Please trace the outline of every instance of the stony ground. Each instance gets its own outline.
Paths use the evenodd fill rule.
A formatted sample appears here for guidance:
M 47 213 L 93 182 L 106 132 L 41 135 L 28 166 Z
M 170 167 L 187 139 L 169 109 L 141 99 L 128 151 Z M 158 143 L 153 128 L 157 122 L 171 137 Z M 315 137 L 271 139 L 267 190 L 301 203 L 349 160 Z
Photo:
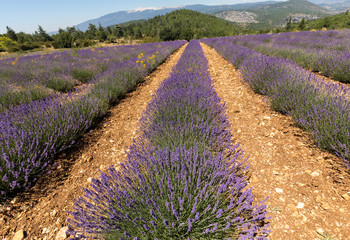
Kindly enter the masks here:
M 23 232 L 27 239 L 55 239 L 61 229 L 60 235 L 66 225 L 66 220 L 68 216 L 67 211 L 72 209 L 73 203 L 73 199 L 77 198 L 83 194 L 82 187 L 87 187 L 92 178 L 97 178 L 101 175 L 99 171 L 106 171 L 109 165 L 119 166 L 120 162 L 125 161 L 126 157 L 125 151 L 131 145 L 133 140 L 137 135 L 137 125 L 138 121 L 155 91 L 163 80 L 167 78 L 172 68 L 177 62 L 186 46 L 183 46 L 175 53 L 163 64 L 159 67 L 139 85 L 135 91 L 129 94 L 117 105 L 110 110 L 107 117 L 95 128 L 85 135 L 75 147 L 69 151 L 60 155 L 55 160 L 57 164 L 52 173 L 42 178 L 30 192 L 21 195 L 12 200 L 4 205 L 0 206 L 0 239 L 13 239 L 15 233 L 21 236 Z
M 271 110 L 266 98 L 253 92 L 244 82 L 239 72 L 216 52 L 202 43 L 204 50 L 209 62 L 209 70 L 214 81 L 214 86 L 219 96 L 226 105 L 229 119 L 232 126 L 232 132 L 249 158 L 250 166 L 250 184 L 258 202 L 269 196 L 267 203 L 271 218 L 271 231 L 270 239 L 323 239 L 319 233 L 328 234 L 337 239 L 350 239 L 350 194 L 350 172 L 345 166 L 342 160 L 315 147 L 309 135 L 295 126 L 291 118 L 280 114 Z
M 209 47 L 202 45 L 209 62 L 209 70 L 214 80 L 214 86 L 222 100 L 226 104 L 228 116 L 232 126 L 232 132 L 237 142 L 240 142 L 250 163 L 250 184 L 258 202 L 269 196 L 267 203 L 270 217 L 271 231 L 270 239 L 325 239 L 318 232 L 336 239 L 350 239 L 350 194 L 350 173 L 340 159 L 313 146 L 309 135 L 295 126 L 290 118 L 270 110 L 267 99 L 254 93 L 243 81 L 238 71 Z M 166 78 L 180 57 L 184 46 L 139 85 L 137 90 L 129 94 L 117 105 L 111 109 L 107 117 L 97 126 L 83 137 L 75 147 L 57 157 L 57 165 L 49 175 L 43 177 L 29 192 L 22 194 L 0 206 L 0 239 L 65 239 L 67 211 L 72 209 L 73 199 L 83 195 L 82 187 L 87 187 L 92 178 L 99 176 L 99 170 L 105 171 L 110 164 L 117 167 L 126 157 L 125 151 L 131 144 L 133 139 L 138 135 L 137 122 L 160 82 Z

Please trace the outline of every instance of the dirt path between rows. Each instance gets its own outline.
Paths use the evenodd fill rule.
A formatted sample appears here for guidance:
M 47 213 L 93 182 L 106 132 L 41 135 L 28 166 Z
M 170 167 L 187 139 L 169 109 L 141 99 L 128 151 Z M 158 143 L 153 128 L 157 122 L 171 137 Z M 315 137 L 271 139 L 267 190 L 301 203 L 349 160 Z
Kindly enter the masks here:
M 163 80 L 167 78 L 173 67 L 177 62 L 186 46 L 182 46 L 179 50 L 172 55 L 165 63 L 160 66 L 138 86 L 134 92 L 130 93 L 117 105 L 110 110 L 109 113 L 97 127 L 84 136 L 74 148 L 69 151 L 62 154 L 55 159 L 57 165 L 49 175 L 44 177 L 28 192 L 20 195 L 7 204 L 0 206 L 0 239 L 13 239 L 14 234 L 18 232 L 20 236 L 22 229 L 27 239 L 55 239 L 61 228 L 63 230 L 66 225 L 67 211 L 71 210 L 74 202 L 73 199 L 83 195 L 82 187 L 87 187 L 92 178 L 96 178 L 100 176 L 99 170 L 106 171 L 109 165 L 117 166 L 126 159 L 126 155 L 125 150 L 131 145 L 133 140 L 138 134 L 137 129 L 138 121 L 155 91 Z
M 333 155 L 322 151 L 313 145 L 309 134 L 296 127 L 291 118 L 272 111 L 269 107 L 267 99 L 253 92 L 249 86 L 244 83 L 240 75 L 229 62 L 225 60 L 214 50 L 206 45 L 202 44 L 204 51 L 209 62 L 209 69 L 214 82 L 214 86 L 218 94 L 227 107 L 227 112 L 232 128 L 232 132 L 236 140 L 241 143 L 241 147 L 249 158 L 250 166 L 250 183 L 257 202 L 269 197 L 267 204 L 269 210 L 271 229 L 270 239 L 331 239 L 323 237 L 316 232 L 327 234 L 334 239 L 350 239 L 350 194 L 350 173 L 341 160 Z

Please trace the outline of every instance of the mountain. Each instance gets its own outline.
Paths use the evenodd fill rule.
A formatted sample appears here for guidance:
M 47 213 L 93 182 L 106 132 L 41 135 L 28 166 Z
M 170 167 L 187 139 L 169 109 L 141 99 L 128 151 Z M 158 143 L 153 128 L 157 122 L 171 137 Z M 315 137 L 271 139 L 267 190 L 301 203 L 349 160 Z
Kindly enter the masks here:
M 231 36 L 245 31 L 236 24 L 218 18 L 208 14 L 199 13 L 199 12 L 186 9 L 179 9 L 162 16 L 157 16 L 144 22 L 133 24 L 123 28 L 123 32 L 139 32 L 145 37 L 149 37 L 155 39 L 159 39 L 164 41 L 169 40 L 185 39 L 188 40 L 195 38 L 205 38 L 212 37 Z M 121 28 L 124 25 L 120 25 Z M 130 28 L 134 28 L 131 31 Z
M 276 27 L 280 27 L 286 24 L 286 23 L 291 16 L 293 22 L 297 22 L 304 18 L 307 20 L 315 19 L 328 16 L 331 14 L 329 10 L 326 9 L 308 1 L 304 0 L 291 0 L 284 2 L 280 2 L 266 5 L 249 9 L 245 9 L 244 11 L 225 11 L 214 15 L 229 20 L 234 21 L 238 18 L 242 18 L 242 14 L 243 15 L 247 16 L 247 21 L 242 21 L 245 27 L 255 29 L 264 29 Z
M 350 0 L 312 0 L 310 1 L 329 10 L 335 13 L 346 12 L 344 11 L 350 10 Z
M 350 28 L 350 13 L 342 13 L 335 15 L 329 16 L 325 18 L 315 19 L 317 20 L 306 21 L 305 27 L 306 28 L 302 30 L 311 30 L 313 29 L 320 30 L 325 27 L 325 28 L 330 29 L 339 29 Z M 292 26 L 296 29 L 298 29 L 298 24 Z
M 120 11 L 108 14 L 98 18 L 85 21 L 85 22 L 78 24 L 75 27 L 83 31 L 87 30 L 90 23 L 96 25 L 96 26 L 100 24 L 104 27 L 131 21 L 145 19 L 149 19 L 159 15 L 163 15 L 175 10 L 183 9 L 187 9 L 203 13 L 212 14 L 222 11 L 234 10 L 238 10 L 250 8 L 254 8 L 264 6 L 269 4 L 278 3 L 275 1 L 265 1 L 267 2 L 249 3 L 245 3 L 230 5 L 221 5 L 211 6 L 203 5 L 199 4 L 195 5 L 179 6 L 166 8 L 142 8 L 126 11 Z
M 285 25 L 290 16 L 293 18 L 293 22 L 297 22 L 304 18 L 307 20 L 315 19 L 331 15 L 330 10 L 305 0 L 290 0 L 285 2 L 275 1 L 271 1 L 251 3 L 245 3 L 230 5 L 220 5 L 210 6 L 198 4 L 194 5 L 180 6 L 168 8 L 146 8 L 127 11 L 121 11 L 109 14 L 96 19 L 89 20 L 75 26 L 79 29 L 85 31 L 90 23 L 97 25 L 100 24 L 104 27 L 108 26 L 136 20 L 144 20 L 152 18 L 159 15 L 163 15 L 175 10 L 186 9 L 196 11 L 202 13 L 210 14 L 228 21 L 239 23 L 243 26 L 254 29 L 266 29 Z M 315 1 L 350 1 L 350 0 L 312 0 Z

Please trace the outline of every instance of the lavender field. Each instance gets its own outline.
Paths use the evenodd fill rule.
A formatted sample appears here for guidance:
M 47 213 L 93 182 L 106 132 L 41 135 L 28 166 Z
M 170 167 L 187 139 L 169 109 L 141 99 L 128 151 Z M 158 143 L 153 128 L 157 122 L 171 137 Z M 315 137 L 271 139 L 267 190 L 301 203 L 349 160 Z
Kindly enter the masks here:
M 350 30 L 345 29 L 343 30 L 320 31 L 310 32 L 289 32 L 274 34 L 264 34 L 241 36 L 228 37 L 227 40 L 236 45 L 244 46 L 270 56 L 286 58 L 294 61 L 301 66 L 307 69 L 314 71 L 338 81 L 346 83 L 350 83 Z
M 75 206 L 68 221 L 71 229 L 70 234 L 76 236 L 76 239 L 96 237 L 110 239 L 250 239 L 266 239 L 268 231 L 264 223 L 266 212 L 266 205 L 254 206 L 252 192 L 247 187 L 243 153 L 238 145 L 233 145 L 229 122 L 226 117 L 225 109 L 212 86 L 212 80 L 207 71 L 208 63 L 197 40 L 189 43 L 179 61 L 172 71 L 171 76 L 162 83 L 140 121 L 142 134 L 130 148 L 127 160 L 117 172 L 112 166 L 107 173 L 102 173 L 100 179 L 94 179 L 90 189 L 85 189 L 86 195 L 75 201 Z
M 261 39 L 270 39 L 271 35 L 251 35 L 253 36 L 234 37 L 207 39 L 201 40 L 205 43 L 214 48 L 226 59 L 241 71 L 243 78 L 252 88 L 255 92 L 268 96 L 272 108 L 277 111 L 291 116 L 297 125 L 311 133 L 317 146 L 335 153 L 344 160 L 345 164 L 349 167 L 350 157 L 350 87 L 346 85 L 341 85 L 323 81 L 323 79 L 303 68 L 292 60 L 280 57 L 266 55 L 255 50 L 255 46 L 263 46 L 258 44 L 252 44 Z M 301 33 L 286 33 L 286 38 L 297 45 L 303 45 L 296 40 Z M 339 33 L 343 37 L 332 45 L 328 42 L 328 46 L 342 46 L 349 39 Z M 332 32 L 318 33 L 310 32 L 305 38 L 319 34 L 325 37 L 333 36 L 336 33 Z M 345 75 L 350 73 L 349 67 L 346 67 L 350 62 L 344 58 L 344 65 L 338 64 L 334 65 L 348 70 L 343 72 Z M 313 51 L 309 49 L 314 45 L 310 43 L 305 49 L 299 48 L 299 56 L 304 53 Z M 315 51 L 314 55 L 319 57 L 319 59 L 323 59 L 323 52 Z M 283 51 L 285 49 L 277 45 L 274 49 Z M 335 51 L 325 46 L 325 51 Z M 291 40 L 289 36 L 293 36 L 295 41 Z M 336 59 L 342 59 L 340 54 Z M 345 48 L 343 53 L 348 54 Z M 270 41 L 261 40 L 262 43 Z M 278 42 L 280 45 L 285 41 Z M 270 48 L 269 53 L 273 53 Z
M 95 123 L 97 119 L 105 114 L 111 105 L 119 100 L 128 92 L 134 89 L 137 84 L 151 71 L 184 43 L 183 41 L 174 42 L 147 44 L 136 46 L 127 46 L 115 48 L 91 49 L 69 52 L 2 60 L 0 65 L 1 71 L 0 81 L 2 86 L 0 96 L 1 101 L 0 130 L 0 191 L 2 197 L 22 189 L 27 189 L 37 180 L 38 176 L 47 170 L 48 166 L 53 164 L 49 159 L 55 154 L 70 146 L 88 129 Z M 79 89 L 73 87 L 80 84 Z
M 268 205 L 266 192 L 259 192 L 257 197 L 251 185 L 260 173 L 272 171 L 267 164 L 264 169 L 251 170 L 248 158 L 232 131 L 233 122 L 229 122 L 225 103 L 218 95 L 214 86 L 209 63 L 198 40 L 191 40 L 169 75 L 155 92 L 148 91 L 152 97 L 138 121 L 140 133 L 126 151 L 126 162 L 118 162 L 118 167 L 106 161 L 109 166 L 88 180 L 89 184 L 82 195 L 70 202 L 75 205 L 65 215 L 66 235 L 76 239 L 267 239 L 271 231 L 269 224 L 271 213 L 279 210 L 278 205 Z M 87 49 L 4 59 L 0 60 L 0 198 L 5 201 L 31 188 L 44 173 L 55 167 L 55 156 L 74 145 L 88 130 L 92 129 L 125 94 L 133 90 L 175 51 L 184 45 L 187 41 L 176 41 L 137 45 Z M 347 84 L 350 76 L 350 31 L 321 31 L 319 32 L 270 34 L 201 39 L 201 41 L 214 49 L 239 70 L 241 78 L 257 93 L 267 96 L 269 106 L 275 111 L 291 116 L 296 125 L 312 134 L 315 145 L 343 159 L 350 169 L 350 88 Z M 313 72 L 327 76 L 344 84 L 326 80 Z M 279 186 L 272 189 L 273 193 L 283 193 Z M 263 116 L 267 122 L 271 116 Z M 229 114 L 241 112 L 236 109 Z M 110 143 L 118 142 L 112 137 Z

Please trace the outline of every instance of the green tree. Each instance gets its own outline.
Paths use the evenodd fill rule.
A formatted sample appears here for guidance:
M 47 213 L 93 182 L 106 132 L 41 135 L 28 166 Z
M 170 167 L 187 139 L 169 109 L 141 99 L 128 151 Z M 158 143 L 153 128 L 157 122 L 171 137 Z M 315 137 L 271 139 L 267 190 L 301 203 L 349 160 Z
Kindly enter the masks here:
M 169 28 L 165 28 L 160 31 L 159 36 L 162 41 L 171 41 L 176 40 L 175 35 L 175 33 Z
M 192 39 L 193 39 L 194 34 L 192 30 L 190 29 L 192 28 L 187 28 L 183 29 L 180 33 L 180 39 L 186 40 L 189 41 Z
M 330 19 L 327 17 L 325 19 L 324 17 L 323 26 L 323 27 L 327 28 L 330 27 L 331 23 Z
M 91 40 L 91 39 L 95 39 L 96 37 L 97 29 L 95 25 L 91 23 L 90 22 L 88 28 L 85 33 L 87 38 Z
M 98 29 L 97 33 L 97 37 L 100 42 L 104 42 L 107 38 L 108 37 L 107 33 L 103 27 L 102 27 L 100 23 Z
M 7 35 L 11 40 L 16 41 L 18 40 L 17 35 L 14 30 L 7 26 L 6 27 L 7 31 Z
M 0 39 L 0 52 L 3 51 L 7 51 L 9 47 L 13 46 L 14 44 L 15 46 L 15 42 L 9 38 L 4 36 L 1 36 Z
M 51 41 L 52 39 L 49 34 L 48 35 L 44 29 L 43 31 L 43 29 L 39 24 L 38 26 L 38 31 L 35 31 L 35 35 L 37 40 L 40 41 L 46 42 L 47 41 Z
M 64 30 L 60 28 L 59 31 L 59 33 L 55 35 L 55 41 L 53 45 L 56 48 L 72 48 L 74 44 L 74 41 L 73 32 L 68 29 L 65 32 Z
M 113 29 L 113 35 L 118 38 L 120 38 L 124 36 L 124 33 L 122 27 L 119 25 L 115 25 Z
M 291 16 L 287 22 L 286 26 L 286 30 L 288 31 L 292 29 L 292 18 Z
M 136 31 L 135 35 L 135 39 L 141 39 L 142 37 L 142 33 L 139 27 Z
M 306 26 L 305 18 L 302 18 L 302 19 L 299 24 L 298 27 L 299 30 L 304 30 Z

